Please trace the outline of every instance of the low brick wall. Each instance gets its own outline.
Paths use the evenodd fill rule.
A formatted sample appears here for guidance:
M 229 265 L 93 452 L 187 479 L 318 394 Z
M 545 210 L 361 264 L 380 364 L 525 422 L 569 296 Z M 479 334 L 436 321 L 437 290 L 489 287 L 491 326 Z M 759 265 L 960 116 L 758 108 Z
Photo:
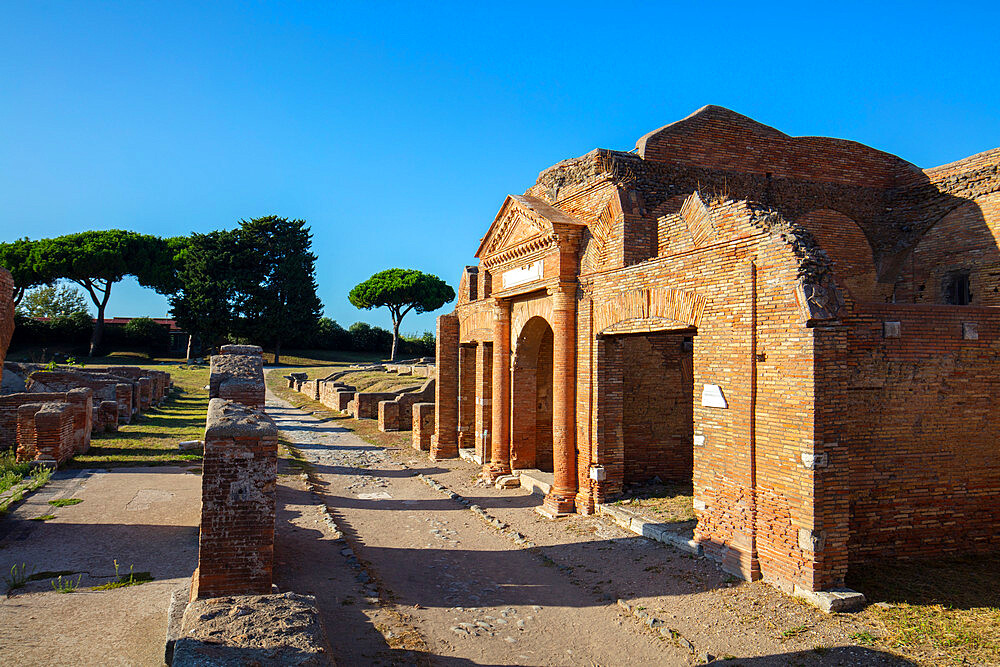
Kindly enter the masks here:
M 13 449 L 18 442 L 17 437 L 18 410 L 22 405 L 54 402 L 67 403 L 70 407 L 73 419 L 73 448 L 76 453 L 83 453 L 89 449 L 93 425 L 93 391 L 89 388 L 78 388 L 65 392 L 37 392 L 0 395 L 0 450 Z M 115 417 L 117 420 L 117 404 L 115 404 Z
M 133 397 L 138 384 L 126 378 L 102 373 L 88 373 L 60 370 L 58 371 L 32 371 L 28 377 L 26 384 L 27 392 L 36 393 L 66 392 L 75 388 L 84 387 L 92 389 L 94 401 L 115 400 L 119 409 L 118 419 L 120 423 L 130 423 L 133 412 Z
M 412 406 L 417 403 L 433 401 L 435 395 L 434 390 L 435 380 L 429 380 L 423 384 L 418 391 L 398 394 L 392 401 L 385 401 L 379 404 L 379 429 L 384 432 L 388 431 L 409 430 L 412 425 Z M 389 408 L 384 412 L 382 407 L 383 403 L 391 403 L 397 407 Z
M 50 462 L 59 466 L 74 455 L 74 408 L 67 402 L 47 402 L 45 403 L 28 403 L 18 407 L 17 436 L 17 460 L 22 461 L 35 461 Z
M 435 416 L 435 405 L 432 401 L 425 403 L 417 403 L 412 406 L 412 420 L 411 424 L 412 432 L 412 444 L 414 449 L 425 451 L 430 451 L 431 439 L 434 432 Z
M 213 398 L 209 405 L 204 442 L 202 505 L 199 544 L 199 559 L 192 590 L 192 599 L 237 595 L 261 595 L 270 593 L 272 581 L 277 455 L 277 431 L 270 419 L 260 410 L 228 400 Z
M 348 411 L 350 404 L 354 399 L 357 392 L 353 389 L 343 388 L 332 391 L 330 397 L 327 401 L 323 401 L 324 405 L 342 412 Z
M 95 408 L 94 431 L 100 430 L 106 432 L 114 432 L 118 430 L 118 404 L 114 401 L 100 401 Z
M 355 394 L 348 407 L 348 411 L 355 419 L 377 419 L 378 415 L 378 405 L 381 401 L 394 399 L 397 395 L 395 392 L 360 392 Z
M 263 362 L 260 356 L 240 354 L 224 354 L 211 357 L 209 391 L 210 398 L 221 398 L 238 402 L 251 407 L 264 408 L 265 394 L 263 370 Z

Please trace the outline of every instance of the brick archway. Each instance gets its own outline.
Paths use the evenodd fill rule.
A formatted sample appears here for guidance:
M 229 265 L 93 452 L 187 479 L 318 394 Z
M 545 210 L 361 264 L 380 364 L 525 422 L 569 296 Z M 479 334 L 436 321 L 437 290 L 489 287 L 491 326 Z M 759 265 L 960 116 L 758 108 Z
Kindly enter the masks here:
M 536 468 L 545 472 L 553 472 L 553 341 L 553 330 L 549 322 L 539 316 L 533 316 L 524 324 L 517 336 L 512 367 L 511 398 L 511 469 Z

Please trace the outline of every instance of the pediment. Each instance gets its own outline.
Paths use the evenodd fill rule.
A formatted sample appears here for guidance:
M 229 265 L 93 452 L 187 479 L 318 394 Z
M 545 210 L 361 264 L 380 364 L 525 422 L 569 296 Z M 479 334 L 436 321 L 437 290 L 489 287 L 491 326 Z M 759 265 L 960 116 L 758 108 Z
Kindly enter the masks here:
M 533 239 L 546 237 L 554 233 L 556 225 L 570 225 L 582 227 L 586 225 L 562 211 L 537 198 L 526 195 L 509 195 L 504 202 L 493 223 L 483 239 L 475 256 L 480 259 L 518 246 Z

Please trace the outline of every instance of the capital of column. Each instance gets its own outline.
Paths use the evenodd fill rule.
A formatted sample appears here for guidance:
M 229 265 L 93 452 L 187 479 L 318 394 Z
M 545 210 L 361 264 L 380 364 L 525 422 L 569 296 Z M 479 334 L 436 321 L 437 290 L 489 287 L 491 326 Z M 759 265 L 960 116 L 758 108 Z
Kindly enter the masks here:
M 547 288 L 547 294 L 552 297 L 554 309 L 566 309 L 575 308 L 578 283 L 574 282 L 560 282 Z
M 494 299 L 493 301 L 492 308 L 494 316 L 497 321 L 510 320 L 511 314 L 510 301 L 503 299 Z

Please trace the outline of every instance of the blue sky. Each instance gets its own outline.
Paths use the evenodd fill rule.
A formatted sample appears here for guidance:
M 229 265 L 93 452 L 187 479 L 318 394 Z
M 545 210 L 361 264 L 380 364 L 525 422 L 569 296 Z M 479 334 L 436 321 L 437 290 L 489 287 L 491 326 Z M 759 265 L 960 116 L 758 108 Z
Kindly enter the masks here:
M 58 235 L 86 229 L 127 228 L 162 236 L 233 227 L 238 219 L 274 214 L 308 220 L 313 228 L 319 286 L 326 314 L 345 325 L 360 319 L 387 326 L 387 313 L 359 311 L 346 302 L 350 287 L 377 271 L 393 266 L 422 269 L 455 284 L 507 193 L 522 193 L 546 166 L 598 147 L 629 150 L 643 133 L 687 115 L 707 103 L 724 105 L 794 135 L 827 135 L 857 140 L 927 168 L 1000 146 L 1000 77 L 996 3 L 648 3 L 375 3 L 0 2 L 0 241 Z M 163 316 L 168 308 L 165 299 L 132 283 L 116 286 L 107 314 Z M 433 330 L 435 314 L 407 315 L 404 331 Z

